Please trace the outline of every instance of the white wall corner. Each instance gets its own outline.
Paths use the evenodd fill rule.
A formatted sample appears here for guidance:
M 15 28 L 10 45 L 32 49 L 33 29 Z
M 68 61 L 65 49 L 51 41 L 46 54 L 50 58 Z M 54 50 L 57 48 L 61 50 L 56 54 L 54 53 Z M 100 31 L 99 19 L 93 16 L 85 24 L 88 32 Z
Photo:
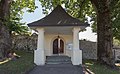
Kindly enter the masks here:
M 45 65 L 45 59 L 44 50 L 39 50 L 41 49 L 37 50 L 34 50 L 34 63 L 37 65 Z
M 82 64 L 82 50 L 73 50 L 72 59 L 71 58 L 72 61 L 73 66 L 74 65 L 78 65 Z

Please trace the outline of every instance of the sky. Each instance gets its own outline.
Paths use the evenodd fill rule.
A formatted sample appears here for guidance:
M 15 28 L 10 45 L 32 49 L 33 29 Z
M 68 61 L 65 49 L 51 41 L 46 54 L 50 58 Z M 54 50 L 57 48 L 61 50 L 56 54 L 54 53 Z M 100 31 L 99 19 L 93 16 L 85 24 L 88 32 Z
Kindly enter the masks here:
M 36 6 L 38 6 L 37 10 L 36 8 L 35 11 L 31 13 L 25 12 L 23 15 L 23 17 L 22 22 L 26 22 L 26 24 L 36 21 L 46 16 L 43 14 L 42 13 L 42 8 L 39 1 L 37 0 L 36 1 Z M 95 42 L 97 41 L 97 37 L 96 33 L 92 33 L 91 27 L 87 27 L 86 30 L 87 31 L 81 32 L 79 34 L 79 39 L 84 39 Z

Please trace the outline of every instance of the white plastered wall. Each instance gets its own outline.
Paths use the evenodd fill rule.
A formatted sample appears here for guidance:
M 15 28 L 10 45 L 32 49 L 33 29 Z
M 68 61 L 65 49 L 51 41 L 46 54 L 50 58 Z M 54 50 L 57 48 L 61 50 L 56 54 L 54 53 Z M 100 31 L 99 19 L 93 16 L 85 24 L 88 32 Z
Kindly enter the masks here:
M 45 45 L 44 43 L 45 47 L 45 54 L 46 56 L 50 56 L 53 55 L 53 42 L 58 36 L 58 35 L 52 34 L 45 34 Z M 64 54 L 62 55 L 66 55 L 70 57 L 71 57 L 72 50 L 69 50 L 67 47 L 68 44 L 72 43 L 73 36 L 71 35 L 59 35 L 61 39 L 64 41 Z

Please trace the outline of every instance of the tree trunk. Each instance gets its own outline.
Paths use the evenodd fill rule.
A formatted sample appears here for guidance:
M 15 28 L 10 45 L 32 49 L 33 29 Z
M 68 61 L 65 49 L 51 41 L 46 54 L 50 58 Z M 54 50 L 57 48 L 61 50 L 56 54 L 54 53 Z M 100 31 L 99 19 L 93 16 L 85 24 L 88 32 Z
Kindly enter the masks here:
M 98 37 L 97 42 L 98 42 L 97 47 L 98 52 L 97 50 L 98 61 L 105 64 L 110 66 L 113 67 L 115 66 L 114 58 L 112 50 L 112 43 L 113 39 L 112 34 L 112 26 L 110 22 L 110 10 L 109 3 L 108 1 L 110 0 L 91 0 L 91 1 L 95 7 L 97 12 L 97 33 Z
M 0 3 L 0 53 L 3 55 L 0 57 L 5 58 L 7 54 L 7 51 L 11 49 L 11 45 L 12 43 L 10 33 L 8 27 L 6 26 L 7 24 L 6 23 L 9 18 L 9 9 L 10 5 L 8 4 L 10 4 L 10 0 L 1 0 Z

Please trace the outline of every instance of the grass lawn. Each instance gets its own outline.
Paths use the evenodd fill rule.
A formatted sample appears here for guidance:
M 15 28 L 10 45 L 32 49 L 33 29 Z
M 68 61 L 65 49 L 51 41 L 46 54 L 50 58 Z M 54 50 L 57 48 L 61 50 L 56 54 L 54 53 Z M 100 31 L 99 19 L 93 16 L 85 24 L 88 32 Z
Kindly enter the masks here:
M 33 55 L 34 54 L 23 51 L 16 51 L 17 54 L 21 56 L 20 58 L 14 61 L 9 61 L 5 63 L 1 64 L 0 65 L 0 74 L 24 74 L 35 66 L 33 63 Z M 93 61 L 89 60 L 85 60 L 84 63 L 87 68 L 88 71 L 92 73 L 90 74 L 120 74 L 120 72 L 115 70 L 110 69 L 109 70 L 106 66 L 98 64 Z
M 98 64 L 90 60 L 86 60 L 88 61 L 84 61 L 84 63 L 87 68 L 90 73 L 91 71 L 91 74 L 120 74 L 120 72 L 115 70 L 110 69 L 103 65 Z
M 10 61 L 3 64 L 0 64 L 0 74 L 25 74 L 25 72 L 26 72 L 33 68 L 34 67 L 33 60 L 33 55 L 34 54 L 23 51 L 16 51 L 16 55 L 17 54 L 22 57 L 20 57 L 20 58 L 14 61 Z

